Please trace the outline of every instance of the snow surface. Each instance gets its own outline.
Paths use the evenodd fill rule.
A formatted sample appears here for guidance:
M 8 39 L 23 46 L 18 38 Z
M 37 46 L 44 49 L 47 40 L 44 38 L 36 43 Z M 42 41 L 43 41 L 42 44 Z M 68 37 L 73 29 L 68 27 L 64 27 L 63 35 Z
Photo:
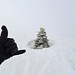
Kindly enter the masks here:
M 16 41 L 18 45 L 19 49 L 25 48 L 27 51 L 26 53 L 21 55 L 15 56 L 7 60 L 0 65 L 0 75 L 75 75 L 75 39 L 70 39 L 70 38 L 75 38 L 75 4 L 75 0 L 35 0 L 0 0 L 0 27 L 4 24 L 6 25 L 9 31 L 9 37 L 13 37 Z M 31 49 L 29 43 L 35 39 L 36 39 L 36 34 L 40 27 L 44 27 L 45 28 L 47 33 L 48 33 L 48 38 L 52 44 L 53 45 L 49 48 L 41 49 L 39 50 L 35 49 Z M 62 36 L 67 36 L 65 37 L 56 37 L 57 35 Z M 71 37 L 69 38 L 67 37 Z
M 42 49 L 31 49 L 29 45 L 28 47 L 28 43 L 32 40 L 34 39 L 34 37 L 26 36 L 22 37 L 20 37 L 16 38 L 16 41 L 18 44 L 19 49 L 25 48 L 27 51 L 26 53 L 21 55 L 15 56 L 9 59 L 2 63 L 2 65 L 0 65 L 0 75 L 75 75 L 75 40 L 73 39 L 68 38 L 54 37 L 49 36 L 48 39 L 54 44 L 51 47 Z

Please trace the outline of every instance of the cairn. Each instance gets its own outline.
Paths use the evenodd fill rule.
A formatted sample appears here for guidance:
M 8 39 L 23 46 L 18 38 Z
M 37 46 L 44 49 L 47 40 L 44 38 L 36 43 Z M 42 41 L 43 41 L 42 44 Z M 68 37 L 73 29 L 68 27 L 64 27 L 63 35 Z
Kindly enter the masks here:
M 37 35 L 37 39 L 35 41 L 34 45 L 34 49 L 39 49 L 46 48 L 50 47 L 48 42 L 49 40 L 47 38 L 46 33 L 44 28 L 40 28 L 40 30 Z

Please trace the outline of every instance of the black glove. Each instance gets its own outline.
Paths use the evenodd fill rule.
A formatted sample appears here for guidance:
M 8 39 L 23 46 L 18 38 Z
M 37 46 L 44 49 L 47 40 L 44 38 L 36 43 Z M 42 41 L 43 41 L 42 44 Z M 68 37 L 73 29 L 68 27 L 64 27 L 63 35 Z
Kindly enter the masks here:
M 8 31 L 6 27 L 7 26 L 2 26 L 1 30 L 2 28 L 2 30 L 0 38 L 0 64 L 5 60 L 15 55 L 18 55 L 26 52 L 26 50 L 18 50 L 17 44 L 15 42 L 13 38 L 7 38 L 8 36 Z

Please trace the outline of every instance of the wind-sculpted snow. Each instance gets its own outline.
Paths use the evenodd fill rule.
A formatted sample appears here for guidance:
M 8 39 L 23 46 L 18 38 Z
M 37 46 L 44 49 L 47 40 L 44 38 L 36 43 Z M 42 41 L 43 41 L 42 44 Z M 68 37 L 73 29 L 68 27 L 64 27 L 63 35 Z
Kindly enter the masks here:
M 66 38 L 50 38 L 52 39 L 54 43 L 51 47 L 42 49 L 31 49 L 28 45 L 29 40 L 32 40 L 31 38 L 29 39 L 29 38 L 26 40 L 24 40 L 24 37 L 21 41 L 17 40 L 18 41 L 18 45 L 20 49 L 22 47 L 26 48 L 27 52 L 25 54 L 17 56 L 15 56 L 5 61 L 0 67 L 0 75 L 75 75 L 75 40 L 70 39 Z

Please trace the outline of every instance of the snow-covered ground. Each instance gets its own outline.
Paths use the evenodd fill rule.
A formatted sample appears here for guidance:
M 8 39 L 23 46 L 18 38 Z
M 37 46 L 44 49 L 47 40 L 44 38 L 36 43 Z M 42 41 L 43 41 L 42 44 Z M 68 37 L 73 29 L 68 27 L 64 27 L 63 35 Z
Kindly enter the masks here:
M 6 25 L 9 31 L 9 37 L 13 37 L 16 41 L 18 45 L 19 49 L 26 49 L 27 52 L 26 53 L 21 55 L 15 56 L 7 60 L 0 65 L 0 75 L 75 75 L 75 9 L 75 0 L 0 0 L 0 29 L 3 24 L 5 24 Z M 36 39 L 36 34 L 39 30 L 40 27 L 46 28 L 45 29 L 48 35 L 48 40 L 49 38 L 50 42 L 52 45 L 50 48 L 40 49 L 39 50 L 35 49 L 31 49 L 30 46 L 31 43 L 29 43 L 35 39 Z M 60 36 L 57 36 L 58 35 Z M 65 37 L 62 37 L 63 36 Z
M 0 66 L 0 75 L 75 75 L 75 40 L 73 39 L 68 38 L 64 37 L 54 37 L 48 36 L 48 38 L 53 44 L 51 47 L 42 49 L 31 49 L 29 45 L 28 47 L 28 43 L 32 40 L 34 39 L 34 35 L 33 37 L 31 36 L 26 36 L 22 37 L 18 37 L 18 39 L 16 36 L 16 41 L 18 44 L 19 49 L 25 48 L 27 51 L 26 53 L 21 55 L 15 56 L 7 60 L 1 65 Z

